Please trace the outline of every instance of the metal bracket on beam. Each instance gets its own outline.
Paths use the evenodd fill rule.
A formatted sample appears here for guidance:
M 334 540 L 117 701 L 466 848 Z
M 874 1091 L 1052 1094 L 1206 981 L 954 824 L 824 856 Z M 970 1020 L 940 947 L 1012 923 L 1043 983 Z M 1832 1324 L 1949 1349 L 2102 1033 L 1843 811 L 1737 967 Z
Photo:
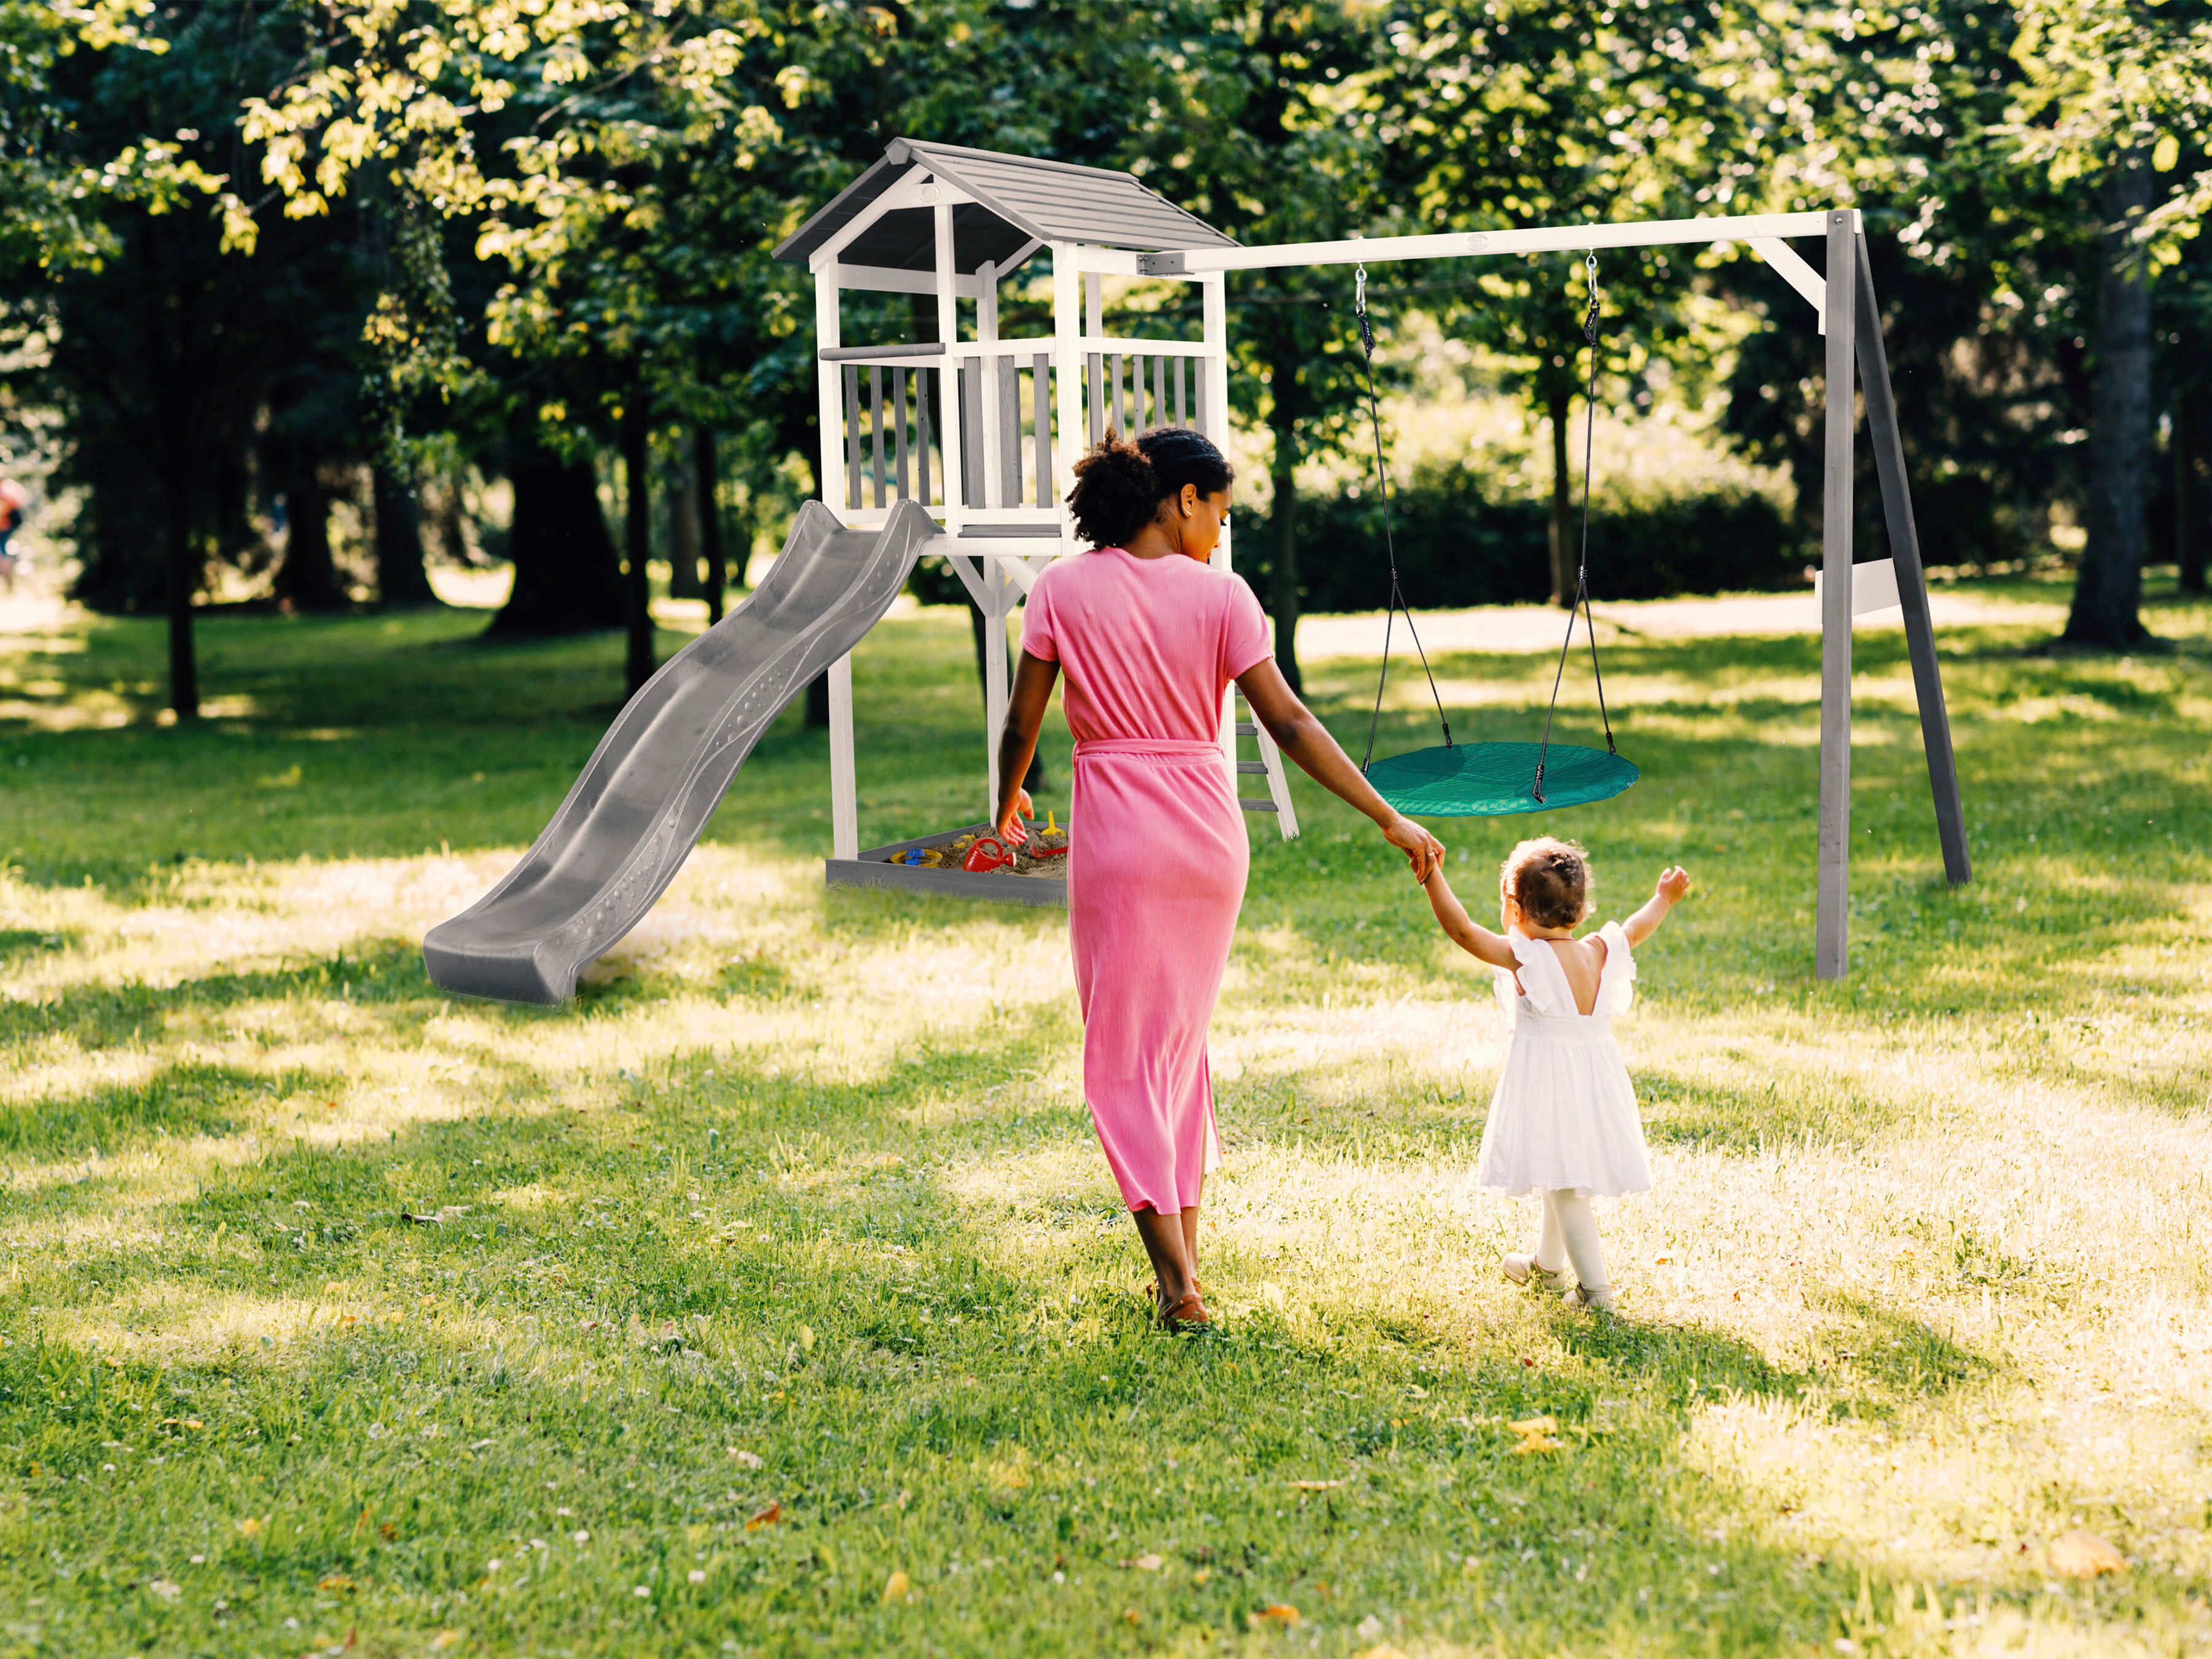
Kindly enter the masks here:
M 1182 249 L 1154 252 L 1139 252 L 1136 261 L 1139 274 L 1147 276 L 1182 276 L 1186 274 L 1186 253 Z

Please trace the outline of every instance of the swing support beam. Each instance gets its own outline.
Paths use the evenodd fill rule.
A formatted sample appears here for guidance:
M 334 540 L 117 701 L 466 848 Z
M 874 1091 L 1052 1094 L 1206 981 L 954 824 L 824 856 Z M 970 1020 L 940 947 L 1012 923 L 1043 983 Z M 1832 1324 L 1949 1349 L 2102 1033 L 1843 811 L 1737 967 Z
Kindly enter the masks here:
M 1960 787 L 1893 389 L 1887 363 L 1863 222 L 1856 209 L 1820 211 L 1170 251 L 1137 256 L 1139 274 L 1184 276 L 1237 270 L 1446 258 L 1479 258 L 1734 241 L 1747 245 L 1814 308 L 1826 341 L 1821 623 L 1821 703 L 1814 963 L 1816 977 L 1839 980 L 1848 972 L 1854 537 L 1854 450 L 1862 393 L 1911 667 L 1941 848 L 1948 881 L 1955 886 L 1972 880 Z M 1825 273 L 1815 270 L 1788 245 L 1790 239 L 1814 237 L 1824 242 Z

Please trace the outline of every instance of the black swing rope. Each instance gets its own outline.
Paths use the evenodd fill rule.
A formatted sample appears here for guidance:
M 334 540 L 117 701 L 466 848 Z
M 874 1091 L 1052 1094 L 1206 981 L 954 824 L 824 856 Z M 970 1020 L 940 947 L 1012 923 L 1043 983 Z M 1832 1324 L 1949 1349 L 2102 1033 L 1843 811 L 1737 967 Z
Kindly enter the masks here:
M 1372 367 L 1375 337 L 1366 303 L 1367 275 L 1363 263 L 1356 268 L 1355 308 L 1362 344 L 1375 452 L 1376 477 L 1382 501 L 1386 553 L 1390 583 L 1384 649 L 1370 730 L 1360 767 L 1363 776 L 1367 772 L 1375 744 L 1389 666 L 1391 636 L 1396 616 L 1403 612 L 1437 707 L 1446 748 L 1452 747 L 1452 738 L 1437 690 L 1401 590 L 1395 561 L 1389 486 L 1379 423 L 1379 409 Z
M 1600 300 L 1595 251 L 1586 253 L 1589 300 L 1583 330 L 1589 356 L 1589 381 L 1586 400 L 1585 453 L 1577 591 L 1570 612 L 1533 784 L 1533 795 L 1540 804 L 1545 801 L 1543 787 L 1549 740 L 1565 662 L 1571 647 L 1576 612 L 1579 609 L 1584 620 L 1608 755 L 1618 754 L 1603 694 L 1593 617 L 1589 609 L 1587 575 L 1591 471 L 1598 360 Z

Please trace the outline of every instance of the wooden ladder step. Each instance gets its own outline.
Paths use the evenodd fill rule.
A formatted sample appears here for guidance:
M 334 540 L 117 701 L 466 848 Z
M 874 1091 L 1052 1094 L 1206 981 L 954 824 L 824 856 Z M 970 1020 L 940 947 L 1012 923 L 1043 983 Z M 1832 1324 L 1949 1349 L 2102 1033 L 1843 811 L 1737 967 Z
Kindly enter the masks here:
M 1280 810 L 1272 799 L 1241 798 L 1240 805 L 1243 811 L 1249 812 L 1276 812 Z
M 1236 735 L 1242 737 L 1257 737 L 1260 729 L 1255 723 L 1248 721 L 1240 721 L 1236 723 L 1235 729 Z
M 1267 768 L 1264 761 L 1240 761 L 1237 762 L 1237 770 L 1241 774 L 1261 775 L 1267 775 Z

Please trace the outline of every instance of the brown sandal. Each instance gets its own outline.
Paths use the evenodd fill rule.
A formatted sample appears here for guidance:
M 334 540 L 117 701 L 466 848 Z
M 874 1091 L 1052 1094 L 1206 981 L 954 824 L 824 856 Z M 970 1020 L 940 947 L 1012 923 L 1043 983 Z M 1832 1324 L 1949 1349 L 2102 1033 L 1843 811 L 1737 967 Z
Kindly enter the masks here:
M 1171 1305 L 1162 1307 L 1159 1316 L 1162 1327 L 1170 1332 L 1189 1329 L 1204 1329 L 1211 1328 L 1212 1322 L 1198 1291 L 1194 1289 Z

